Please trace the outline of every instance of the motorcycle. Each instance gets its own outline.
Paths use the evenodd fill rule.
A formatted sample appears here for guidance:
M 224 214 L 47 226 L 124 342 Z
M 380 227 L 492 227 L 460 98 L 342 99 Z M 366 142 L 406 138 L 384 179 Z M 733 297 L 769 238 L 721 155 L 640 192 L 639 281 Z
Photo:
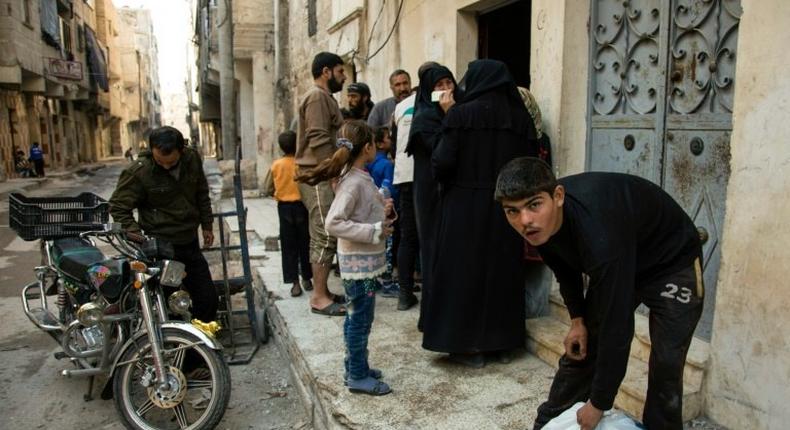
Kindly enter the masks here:
M 222 346 L 214 336 L 219 326 L 190 319 L 190 295 L 180 287 L 186 270 L 182 263 L 173 260 L 172 246 L 155 239 L 148 239 L 141 245 L 134 242 L 117 225 L 106 224 L 100 229 L 84 231 L 75 236 L 42 241 L 42 265 L 35 268 L 36 281 L 25 286 L 22 291 L 23 311 L 37 327 L 51 335 L 63 348 L 55 356 L 72 362 L 77 367 L 60 372 L 67 377 L 89 377 L 87 400 L 91 398 L 95 376 L 106 376 L 102 399 L 113 398 L 116 410 L 128 429 L 212 429 L 219 423 L 229 402 L 231 386 L 230 371 L 222 353 Z M 120 254 L 109 258 L 96 246 L 98 241 L 109 245 Z M 56 296 L 55 307 L 48 303 L 48 297 Z M 172 314 L 181 316 L 185 321 L 170 319 Z

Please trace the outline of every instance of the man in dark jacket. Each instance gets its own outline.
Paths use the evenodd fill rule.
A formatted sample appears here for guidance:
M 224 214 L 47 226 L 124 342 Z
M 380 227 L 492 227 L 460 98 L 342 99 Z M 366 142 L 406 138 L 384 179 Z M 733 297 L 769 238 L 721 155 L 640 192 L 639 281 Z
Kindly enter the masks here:
M 193 301 L 193 316 L 205 322 L 216 320 L 218 300 L 207 262 L 201 252 L 198 239 L 198 227 L 201 227 L 204 246 L 211 246 L 214 239 L 212 228 L 213 220 L 208 186 L 199 155 L 191 149 L 184 147 L 184 138 L 178 130 L 172 127 L 162 127 L 152 131 L 149 140 L 150 151 L 140 152 L 136 161 L 122 172 L 115 190 L 110 200 L 110 211 L 115 222 L 119 222 L 128 233 L 143 234 L 172 243 L 175 250 L 175 260 L 180 261 L 186 265 L 184 284 Z M 138 220 L 133 217 L 133 209 L 138 209 Z
M 648 429 L 682 430 L 683 371 L 687 352 L 702 310 L 703 294 L 700 239 L 693 222 L 678 204 L 656 184 L 635 176 L 613 173 L 588 172 L 556 180 L 549 166 L 539 159 L 524 157 L 510 162 L 500 171 L 494 197 L 502 203 L 508 222 L 532 245 L 537 247 L 542 258 L 555 274 L 573 323 L 564 342 L 565 349 L 547 401 L 539 407 L 534 429 L 540 429 L 550 420 L 578 401 L 588 402 L 576 414 L 582 430 L 595 429 L 604 411 L 610 409 L 626 371 L 634 329 L 634 310 L 642 302 L 650 309 L 651 347 L 647 394 L 642 420 Z M 584 288 L 583 273 L 589 277 L 588 288 Z

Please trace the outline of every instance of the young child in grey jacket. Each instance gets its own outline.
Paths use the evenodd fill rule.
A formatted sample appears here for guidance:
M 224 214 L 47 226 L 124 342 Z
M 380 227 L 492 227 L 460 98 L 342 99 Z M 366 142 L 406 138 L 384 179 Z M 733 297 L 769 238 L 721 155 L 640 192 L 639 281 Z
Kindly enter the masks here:
M 325 220 L 325 225 L 329 234 L 338 238 L 337 252 L 339 260 L 340 274 L 345 290 L 347 312 L 344 323 L 344 338 L 346 347 L 345 370 L 345 380 L 350 391 L 374 395 L 383 395 L 391 392 L 390 387 L 381 380 L 382 371 L 369 367 L 367 345 L 374 316 L 375 292 L 381 288 L 378 278 L 386 269 L 385 245 L 387 237 L 392 234 L 395 214 L 391 199 L 384 200 L 372 178 L 365 169 L 365 165 L 374 160 L 376 153 L 372 130 L 361 120 L 346 122 L 338 132 L 337 149 L 331 159 L 326 160 L 299 180 L 311 184 L 339 177 L 335 192 L 335 197 Z

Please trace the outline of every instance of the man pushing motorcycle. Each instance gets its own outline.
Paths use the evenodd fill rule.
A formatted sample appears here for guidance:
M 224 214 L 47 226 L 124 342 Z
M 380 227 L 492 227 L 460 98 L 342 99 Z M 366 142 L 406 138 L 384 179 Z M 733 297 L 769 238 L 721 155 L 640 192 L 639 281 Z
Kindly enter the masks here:
M 149 137 L 149 150 L 142 151 L 134 162 L 121 173 L 117 186 L 110 200 L 110 212 L 115 222 L 119 222 L 131 237 L 144 234 L 173 244 L 176 259 L 185 264 L 187 272 L 182 284 L 190 294 L 193 305 L 192 313 L 195 318 L 207 322 L 215 320 L 218 306 L 218 298 L 212 279 L 208 264 L 201 251 L 198 236 L 198 227 L 202 232 L 204 246 L 211 246 L 214 240 L 212 211 L 208 185 L 199 155 L 193 150 L 186 147 L 183 135 L 173 127 L 165 126 L 153 130 Z M 133 209 L 138 209 L 138 219 L 134 218 Z

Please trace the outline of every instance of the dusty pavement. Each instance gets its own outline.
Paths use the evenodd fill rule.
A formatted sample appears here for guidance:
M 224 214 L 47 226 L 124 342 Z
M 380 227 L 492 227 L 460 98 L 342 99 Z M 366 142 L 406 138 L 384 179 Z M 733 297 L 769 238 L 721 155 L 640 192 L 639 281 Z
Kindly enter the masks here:
M 5 196 L 0 203 L 0 313 L 2 320 L 0 327 L 0 425 L 3 429 L 71 429 L 82 428 L 105 429 L 121 429 L 113 402 L 96 399 L 89 402 L 82 400 L 88 384 L 86 379 L 65 379 L 58 374 L 70 364 L 53 359 L 53 354 L 58 348 L 49 336 L 35 328 L 22 312 L 19 294 L 22 286 L 33 280 L 32 267 L 40 262 L 37 242 L 23 242 L 8 227 L 8 200 Z M 223 429 L 289 429 L 310 428 L 307 417 L 299 399 L 288 370 L 288 362 L 273 341 L 260 349 L 248 365 L 231 366 L 233 386 L 229 408 L 218 428 Z M 37 195 L 74 195 L 84 191 L 94 192 L 106 198 L 110 196 L 123 165 L 115 163 L 91 173 L 50 180 L 30 193 Z

